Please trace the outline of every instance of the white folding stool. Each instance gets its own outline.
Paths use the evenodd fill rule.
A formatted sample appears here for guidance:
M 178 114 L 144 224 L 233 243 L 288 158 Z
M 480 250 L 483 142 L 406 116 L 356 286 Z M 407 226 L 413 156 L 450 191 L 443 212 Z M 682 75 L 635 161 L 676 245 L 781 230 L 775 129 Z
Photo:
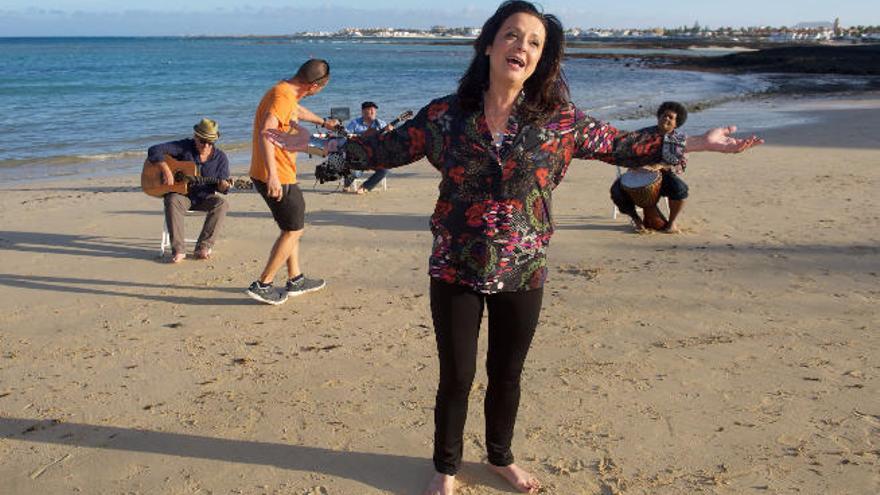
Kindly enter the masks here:
M 163 210 L 163 229 L 160 244 L 160 255 L 164 256 L 167 249 L 171 248 L 170 234 Z M 203 216 L 207 214 L 207 211 L 193 210 L 187 210 L 184 215 L 184 219 L 188 216 Z M 184 238 L 184 244 L 189 243 L 195 245 L 199 239 L 194 238 Z

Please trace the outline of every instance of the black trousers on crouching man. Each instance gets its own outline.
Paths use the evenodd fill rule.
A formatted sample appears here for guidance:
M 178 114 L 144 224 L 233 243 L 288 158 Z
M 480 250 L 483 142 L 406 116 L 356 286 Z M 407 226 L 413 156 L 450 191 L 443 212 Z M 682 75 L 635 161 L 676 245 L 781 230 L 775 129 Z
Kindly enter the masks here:
M 466 286 L 450 284 L 431 279 L 430 291 L 431 305 L 440 365 L 440 379 L 436 398 L 435 415 L 434 464 L 437 472 L 452 475 L 456 474 L 462 460 L 464 427 L 468 409 L 468 399 L 476 369 L 478 334 L 484 308 L 488 308 L 488 346 L 487 365 L 488 382 L 485 400 L 485 421 L 486 443 L 489 462 L 497 466 L 507 466 L 514 462 L 511 446 L 520 397 L 520 380 L 523 367 L 537 325 L 542 301 L 543 289 L 492 294 L 481 294 Z

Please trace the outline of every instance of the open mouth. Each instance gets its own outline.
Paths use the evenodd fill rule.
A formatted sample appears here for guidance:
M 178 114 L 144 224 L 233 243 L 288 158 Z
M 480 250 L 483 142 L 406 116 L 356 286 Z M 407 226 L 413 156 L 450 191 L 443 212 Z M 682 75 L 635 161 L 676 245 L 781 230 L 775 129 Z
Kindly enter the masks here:
M 524 60 L 520 58 L 515 56 L 511 56 L 506 59 L 508 64 L 509 65 L 518 68 L 525 68 L 525 64 L 526 65 Z

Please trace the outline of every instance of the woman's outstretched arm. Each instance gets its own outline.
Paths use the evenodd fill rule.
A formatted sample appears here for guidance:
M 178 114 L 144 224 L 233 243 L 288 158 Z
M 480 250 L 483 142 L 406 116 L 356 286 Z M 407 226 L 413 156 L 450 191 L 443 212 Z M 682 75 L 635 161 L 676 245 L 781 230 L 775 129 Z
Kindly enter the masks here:
M 428 116 L 429 105 L 418 112 L 415 118 L 389 132 L 368 134 L 352 137 L 340 145 L 344 140 L 328 142 L 326 152 L 345 152 L 345 164 L 355 170 L 374 169 L 388 169 L 403 166 L 417 161 L 426 156 L 429 128 Z M 291 134 L 269 129 L 263 134 L 275 145 L 290 151 L 302 152 L 307 150 L 310 134 L 308 130 L 292 122 Z
M 729 126 L 711 129 L 702 135 L 696 136 L 687 136 L 685 148 L 686 152 L 695 152 L 710 151 L 726 153 L 739 153 L 753 147 L 764 143 L 764 140 L 754 135 L 744 139 L 739 139 L 730 135 L 737 131 L 737 126 Z
M 736 126 L 714 128 L 700 135 L 688 136 L 683 143 L 672 134 L 663 134 L 653 127 L 631 132 L 623 132 L 603 122 L 594 120 L 581 114 L 579 125 L 583 129 L 575 154 L 575 158 L 597 159 L 608 163 L 626 166 L 639 166 L 662 162 L 673 164 L 682 163 L 686 160 L 685 153 L 709 151 L 727 153 L 739 153 L 764 142 L 755 135 L 742 139 L 731 136 L 736 130 Z

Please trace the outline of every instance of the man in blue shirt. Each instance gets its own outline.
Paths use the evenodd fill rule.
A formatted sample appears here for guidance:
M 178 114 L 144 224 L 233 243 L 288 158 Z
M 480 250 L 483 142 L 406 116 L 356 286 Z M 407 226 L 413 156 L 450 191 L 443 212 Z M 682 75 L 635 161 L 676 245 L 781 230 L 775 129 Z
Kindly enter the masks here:
M 190 161 L 196 163 L 200 176 L 221 179 L 214 184 L 189 185 L 186 195 L 171 192 L 164 196 L 164 205 L 166 222 L 170 235 L 172 251 L 171 263 L 178 263 L 185 258 L 184 214 L 188 210 L 196 210 L 208 212 L 193 255 L 198 259 L 205 259 L 209 258 L 220 227 L 229 208 L 227 200 L 216 193 L 226 193 L 231 185 L 228 159 L 224 152 L 215 146 L 220 135 L 217 121 L 205 118 L 193 127 L 194 137 L 155 145 L 149 148 L 147 162 L 161 166 L 165 184 L 174 184 L 174 175 L 165 160 L 166 154 L 177 161 Z
M 362 116 L 351 120 L 345 128 L 349 133 L 358 135 L 368 132 L 386 132 L 392 130 L 392 126 L 377 117 L 378 106 L 373 101 L 366 101 L 362 103 Z M 355 190 L 353 186 L 354 179 L 362 175 L 363 171 L 355 171 L 350 175 L 345 177 L 343 190 L 347 192 L 354 192 L 358 194 L 364 194 L 370 191 L 385 178 L 387 174 L 387 170 L 380 169 L 375 171 L 360 187 Z

